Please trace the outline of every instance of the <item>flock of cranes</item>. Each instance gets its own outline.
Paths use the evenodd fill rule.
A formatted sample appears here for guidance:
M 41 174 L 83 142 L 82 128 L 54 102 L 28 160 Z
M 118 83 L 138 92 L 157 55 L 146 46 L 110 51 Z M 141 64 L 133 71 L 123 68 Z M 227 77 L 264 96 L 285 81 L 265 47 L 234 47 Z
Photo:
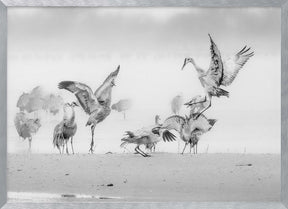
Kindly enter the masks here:
M 155 124 L 135 131 L 126 131 L 125 137 L 121 139 L 122 142 L 120 146 L 125 148 L 129 144 L 136 144 L 135 151 L 144 157 L 151 156 L 142 150 L 139 147 L 143 145 L 152 151 L 155 151 L 156 144 L 162 140 L 165 142 L 171 142 L 176 141 L 177 136 L 173 134 L 177 132 L 180 138 L 185 144 L 182 153 L 183 154 L 188 144 L 190 144 L 190 154 L 193 147 L 194 154 L 198 153 L 197 149 L 200 136 L 211 130 L 217 119 L 209 119 L 203 114 L 207 109 L 211 107 L 211 100 L 213 96 L 224 96 L 229 97 L 229 93 L 220 86 L 229 86 L 233 81 L 242 67 L 255 52 L 250 52 L 250 48 L 245 47 L 232 57 L 225 62 L 222 60 L 220 52 L 209 33 L 210 43 L 211 60 L 209 69 L 206 71 L 199 67 L 192 58 L 185 58 L 182 70 L 190 61 L 196 69 L 201 84 L 205 91 L 205 95 L 199 95 L 192 98 L 189 102 L 185 103 L 190 109 L 190 115 L 182 117 L 179 112 L 184 102 L 180 95 L 176 96 L 171 103 L 171 109 L 174 115 L 167 117 L 161 125 L 159 115 L 155 115 Z M 59 83 L 58 88 L 66 90 L 74 94 L 78 101 L 78 104 L 74 102 L 70 104 L 66 103 L 63 107 L 64 111 L 64 116 L 62 121 L 55 126 L 53 137 L 53 144 L 62 154 L 66 146 L 66 153 L 69 154 L 68 148 L 69 140 L 71 144 L 72 152 L 74 155 L 73 138 L 77 130 L 77 125 L 75 121 L 75 115 L 74 108 L 79 104 L 88 116 L 88 120 L 85 126 L 90 126 L 91 132 L 91 140 L 89 152 L 94 153 L 94 132 L 97 125 L 108 117 L 111 112 L 111 104 L 112 90 L 115 85 L 115 81 L 120 70 L 120 64 L 116 70 L 111 73 L 94 93 L 90 87 L 85 84 L 74 81 L 63 81 Z M 23 122 L 21 124 L 26 124 L 21 126 L 20 123 L 20 115 L 15 118 L 15 123 L 19 136 L 30 138 L 32 133 L 37 131 L 37 121 Z M 130 105 L 129 101 L 118 101 L 112 108 L 120 112 L 127 110 Z M 29 130 L 27 135 L 27 129 Z
M 190 154 L 193 147 L 195 153 L 197 153 L 197 147 L 200 136 L 210 130 L 216 122 L 216 119 L 207 119 L 203 113 L 209 108 L 211 107 L 211 100 L 214 95 L 218 97 L 223 96 L 229 97 L 229 92 L 219 87 L 222 86 L 227 86 L 232 83 L 240 70 L 248 60 L 248 59 L 254 55 L 254 52 L 250 52 L 250 48 L 246 46 L 235 55 L 230 58 L 224 63 L 221 57 L 221 53 L 209 33 L 210 43 L 211 60 L 209 69 L 206 71 L 199 67 L 192 58 L 185 58 L 182 71 L 188 62 L 192 63 L 196 70 L 201 84 L 205 92 L 205 96 L 200 95 L 193 97 L 191 101 L 184 104 L 190 107 L 190 115 L 184 117 L 179 115 L 179 108 L 181 105 L 181 96 L 176 96 L 172 101 L 172 111 L 175 115 L 168 117 L 163 124 L 157 126 L 151 129 L 144 128 L 135 132 L 130 131 L 126 132 L 126 137 L 122 139 L 123 143 L 120 145 L 123 146 L 129 143 L 133 143 L 137 144 L 135 151 L 145 157 L 150 156 L 138 148 L 142 144 L 146 144 L 156 143 L 160 141 L 161 136 L 164 142 L 168 142 L 175 141 L 176 136 L 171 131 L 173 130 L 179 133 L 180 137 L 185 143 L 182 153 L 183 154 L 188 144 L 190 144 Z

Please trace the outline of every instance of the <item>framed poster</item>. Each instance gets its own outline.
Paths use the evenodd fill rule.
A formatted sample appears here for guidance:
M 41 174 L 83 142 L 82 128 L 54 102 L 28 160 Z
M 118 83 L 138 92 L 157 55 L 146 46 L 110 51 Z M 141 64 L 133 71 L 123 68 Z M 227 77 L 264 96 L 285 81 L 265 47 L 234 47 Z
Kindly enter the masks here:
M 283 35 L 287 26 L 285 8 L 281 2 L 229 2 L 224 4 L 220 2 L 155 2 L 151 5 L 146 2 L 115 3 L 99 2 L 53 2 L 49 1 L 33 2 L 10 1 L 3 3 L 1 28 L 2 48 L 2 75 L 1 101 L 3 117 L 7 114 L 7 121 L 1 125 L 3 149 L 3 167 L 7 167 L 7 179 L 3 169 L 3 200 L 4 208 L 26 207 L 30 208 L 45 207 L 67 207 L 101 207 L 100 203 L 105 203 L 107 207 L 124 207 L 130 205 L 142 207 L 148 203 L 150 207 L 241 208 L 285 208 L 285 171 L 286 154 L 285 103 L 285 66 L 286 40 Z

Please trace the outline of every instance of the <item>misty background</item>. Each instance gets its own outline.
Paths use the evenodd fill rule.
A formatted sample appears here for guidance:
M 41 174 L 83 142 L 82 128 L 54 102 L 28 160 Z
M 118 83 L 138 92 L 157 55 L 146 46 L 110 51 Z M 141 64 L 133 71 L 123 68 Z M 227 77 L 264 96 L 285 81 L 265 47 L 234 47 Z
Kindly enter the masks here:
M 138 129 L 144 126 L 153 125 L 155 115 L 159 114 L 162 120 L 171 115 L 170 101 L 178 94 L 182 94 L 186 101 L 199 94 L 204 93 L 194 68 L 189 63 L 184 71 L 180 70 L 186 57 L 193 57 L 196 63 L 204 69 L 208 69 L 210 62 L 209 39 L 207 34 L 210 33 L 220 50 L 223 59 L 232 55 L 247 45 L 255 52 L 255 56 L 248 61 L 231 86 L 224 88 L 230 92 L 230 98 L 213 98 L 211 108 L 205 112 L 206 117 L 218 120 L 212 130 L 201 137 L 197 151 L 213 153 L 217 152 L 256 153 L 280 153 L 280 132 L 281 66 L 280 62 L 281 36 L 281 13 L 279 8 L 240 8 L 236 9 L 182 8 L 32 8 L 8 8 L 8 152 L 27 152 L 28 142 L 19 139 L 13 121 L 15 115 L 18 110 L 16 103 L 21 93 L 30 91 L 40 84 L 47 92 L 61 95 L 66 103 L 75 101 L 76 97 L 68 91 L 57 89 L 57 84 L 64 80 L 72 80 L 82 82 L 88 85 L 95 91 L 108 75 L 120 64 L 121 69 L 112 92 L 112 104 L 122 99 L 131 99 L 133 103 L 131 110 L 127 111 L 125 121 L 122 114 L 114 111 L 101 123 L 95 128 L 95 153 L 124 152 L 119 146 L 125 131 Z M 32 153 L 57 153 L 52 144 L 53 128 L 62 120 L 63 111 L 55 116 L 40 112 L 42 126 L 32 140 Z M 76 119 L 78 130 L 74 138 L 74 148 L 76 153 L 88 153 L 91 137 L 90 128 L 85 127 L 88 117 L 80 107 L 76 111 Z M 156 151 L 177 152 L 177 142 L 169 143 L 159 142 Z M 188 110 L 183 106 L 181 114 L 188 114 Z M 133 151 L 134 145 L 127 148 Z M 181 141 L 181 149 L 185 144 Z

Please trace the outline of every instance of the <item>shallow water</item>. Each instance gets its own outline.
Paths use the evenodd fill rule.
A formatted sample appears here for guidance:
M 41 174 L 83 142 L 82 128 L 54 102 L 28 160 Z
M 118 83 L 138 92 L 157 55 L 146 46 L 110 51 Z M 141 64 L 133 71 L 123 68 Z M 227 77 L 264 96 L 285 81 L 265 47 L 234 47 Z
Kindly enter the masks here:
M 59 202 L 71 202 L 71 201 L 75 202 L 79 202 L 86 201 L 84 202 L 90 201 L 111 200 L 119 200 L 123 198 L 119 197 L 109 196 L 93 195 L 69 193 L 62 194 L 60 193 L 49 193 L 29 192 L 8 192 L 8 202 Z

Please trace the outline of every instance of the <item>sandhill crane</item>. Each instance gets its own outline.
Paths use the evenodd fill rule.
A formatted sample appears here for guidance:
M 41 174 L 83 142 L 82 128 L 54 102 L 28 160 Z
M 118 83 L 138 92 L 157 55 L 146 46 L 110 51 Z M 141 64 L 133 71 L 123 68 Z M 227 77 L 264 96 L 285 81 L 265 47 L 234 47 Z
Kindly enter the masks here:
M 183 103 L 183 97 L 180 95 L 178 95 L 174 97 L 171 102 L 171 109 L 173 113 L 173 114 L 178 115 L 182 107 Z
M 197 102 L 200 103 L 207 102 L 207 106 L 197 114 L 196 118 L 198 117 L 209 108 L 211 107 L 211 99 L 213 95 L 218 97 L 223 96 L 229 97 L 229 92 L 228 92 L 218 87 L 223 86 L 229 86 L 234 80 L 240 70 L 254 53 L 249 50 L 251 49 L 246 46 L 242 49 L 235 55 L 233 56 L 225 62 L 222 61 L 221 55 L 216 45 L 209 34 L 210 41 L 211 45 L 210 47 L 211 57 L 210 68 L 206 71 L 199 67 L 192 58 L 185 58 L 182 68 L 182 71 L 188 62 L 192 63 L 198 73 L 198 77 L 202 86 L 205 90 L 205 98 L 201 101 Z M 184 105 L 190 106 L 196 103 L 190 101 Z
M 142 145 L 146 145 L 145 146 L 153 144 L 158 142 L 161 141 L 161 137 L 160 126 L 154 127 L 144 128 L 143 128 L 134 132 L 128 131 L 126 133 L 126 137 L 120 140 L 124 142 L 120 145 L 120 147 L 124 147 L 128 144 L 132 143 L 137 145 L 135 148 L 136 153 L 140 154 L 144 157 L 149 157 L 151 156 L 144 152 L 140 149 L 141 144 Z M 165 141 L 175 141 L 176 136 L 169 131 L 165 129 Z
M 190 107 L 190 113 L 189 117 L 192 118 L 194 118 L 195 115 L 204 108 L 207 102 L 208 101 L 200 103 L 198 102 L 204 100 L 203 96 L 199 95 L 198 95 L 194 97 L 193 97 L 190 102 L 195 104 L 192 105 L 188 107 Z M 201 131 L 200 133 L 196 134 L 192 134 L 192 136 L 189 143 L 190 143 L 190 154 L 193 147 L 193 153 L 196 154 L 198 153 L 198 142 L 200 139 L 200 135 L 202 135 Z
M 74 102 L 70 103 L 72 104 L 66 103 L 65 103 L 63 107 L 64 113 L 63 119 L 60 123 L 55 126 L 53 136 L 53 144 L 55 148 L 56 146 L 60 153 L 61 155 L 61 147 L 62 149 L 62 153 L 64 153 L 64 148 L 66 145 L 66 154 L 69 154 L 68 147 L 68 142 L 70 139 L 72 152 L 74 155 L 73 138 L 77 130 L 77 125 L 75 121 L 75 114 L 74 107 L 79 105 Z
M 131 101 L 128 99 L 124 99 L 120 100 L 116 103 L 111 106 L 111 109 L 119 112 L 123 112 L 124 120 L 126 119 L 126 111 L 130 109 L 131 107 Z
M 31 118 L 29 119 L 27 115 L 23 112 L 18 112 L 20 113 L 17 113 L 14 119 L 14 124 L 16 128 L 18 135 L 25 140 L 27 137 L 29 141 L 29 151 L 31 151 L 32 135 L 36 133 L 38 133 L 37 132 L 41 126 L 40 119 L 38 118 L 34 118 L 36 119 Z
M 202 114 L 201 116 L 196 119 L 194 119 L 192 114 L 192 117 L 184 117 L 177 115 L 171 116 L 166 119 L 160 128 L 160 129 L 164 130 L 163 134 L 162 136 L 164 141 L 170 140 L 169 136 L 169 134 L 167 138 L 166 133 L 166 131 L 174 130 L 178 132 L 180 135 L 180 137 L 185 143 L 182 153 L 183 154 L 185 150 L 187 145 L 190 143 L 190 148 L 195 146 L 198 142 L 198 140 L 196 143 L 197 136 L 198 136 L 209 131 L 213 126 L 215 124 L 216 120 L 212 119 L 208 119 Z
M 75 95 L 83 109 L 89 116 L 86 126 L 91 126 L 91 132 L 92 138 L 91 140 L 89 152 L 94 153 L 94 131 L 97 124 L 101 122 L 109 115 L 111 111 L 110 107 L 111 103 L 111 99 L 112 87 L 115 86 L 115 80 L 118 74 L 120 69 L 120 64 L 116 70 L 109 75 L 105 80 L 101 86 L 96 90 L 94 95 L 90 87 L 85 84 L 79 82 L 71 81 L 63 81 L 59 83 L 58 88 L 61 89 L 65 89 L 71 92 Z

